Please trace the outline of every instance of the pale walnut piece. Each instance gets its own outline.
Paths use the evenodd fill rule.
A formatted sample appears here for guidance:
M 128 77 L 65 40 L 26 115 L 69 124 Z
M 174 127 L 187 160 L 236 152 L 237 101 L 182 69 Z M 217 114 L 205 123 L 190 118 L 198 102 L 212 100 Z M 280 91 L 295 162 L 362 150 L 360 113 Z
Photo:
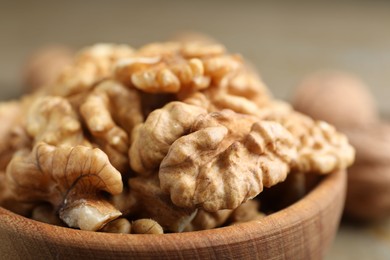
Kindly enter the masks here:
M 6 188 L 10 190 L 15 200 L 25 202 L 46 201 L 53 205 L 59 212 L 60 217 L 69 227 L 76 227 L 86 230 L 98 230 L 106 223 L 120 216 L 122 214 L 103 198 L 101 192 L 107 192 L 111 194 L 121 194 L 123 186 L 120 173 L 110 164 L 106 155 L 100 149 L 93 149 L 82 146 L 70 147 L 66 146 L 62 147 L 56 147 L 42 143 L 38 143 L 34 148 L 32 152 L 24 151 L 15 154 L 7 169 L 6 176 Z
M 290 170 L 290 164 L 294 163 L 297 158 L 296 143 L 291 134 L 279 124 L 271 121 L 260 121 L 255 117 L 235 113 L 229 110 L 224 110 L 202 116 L 194 123 L 190 133 L 176 140 L 171 146 L 168 153 L 160 165 L 159 176 L 162 190 L 170 194 L 173 203 L 181 207 L 199 207 L 211 212 L 217 211 L 221 209 L 234 209 L 247 200 L 253 198 L 263 190 L 263 186 L 270 187 L 284 180 Z
M 123 218 L 118 218 L 120 219 L 116 219 L 106 224 L 100 231 L 108 233 L 129 234 L 131 233 L 131 224 L 127 219 Z
M 132 221 L 131 228 L 131 233 L 134 234 L 163 234 L 164 232 L 163 228 L 159 225 L 159 223 L 151 219 L 140 219 L 133 222 Z
M 67 100 L 61 97 L 51 96 L 39 96 L 32 103 L 27 113 L 26 120 L 26 129 L 29 135 L 33 138 L 35 143 L 42 142 L 56 146 L 74 146 L 79 145 L 90 146 L 89 142 L 84 137 L 79 117 Z
M 69 66 L 72 62 L 73 54 L 73 50 L 66 46 L 56 45 L 49 45 L 35 51 L 29 58 L 26 62 L 24 67 L 23 76 L 25 85 L 27 92 L 33 92 L 39 89 L 47 86 L 52 84 L 66 66 Z
M 127 45 L 105 44 L 97 44 L 82 50 L 75 56 L 72 64 L 63 70 L 53 84 L 48 86 L 48 92 L 53 95 L 68 96 L 79 93 L 92 88 L 95 83 L 103 79 L 111 76 L 115 65 L 119 59 L 130 57 L 133 55 L 133 49 Z
M 140 99 L 136 91 L 129 89 L 114 81 L 109 80 L 101 83 L 87 96 L 84 102 L 80 107 L 80 112 L 87 126 L 93 137 L 94 141 L 108 156 L 113 166 L 123 173 L 129 168 L 128 152 L 130 144 L 129 141 L 129 136 L 135 125 L 143 122 L 143 118 L 141 110 Z
M 242 58 L 237 55 L 227 54 L 223 45 L 198 42 L 169 42 L 167 43 L 157 43 L 148 45 L 142 48 L 135 53 L 134 57 L 120 60 L 117 65 L 116 72 L 116 78 L 128 85 L 150 93 L 176 93 L 184 91 L 195 91 L 207 88 L 212 85 L 216 85 L 228 74 L 235 71 L 243 66 Z
M 152 171 L 158 168 L 162 160 L 166 155 L 172 143 L 182 136 L 189 133 L 191 127 L 197 117 L 202 114 L 206 114 L 206 110 L 202 108 L 180 102 L 170 102 L 162 108 L 154 111 L 150 114 L 144 123 L 136 126 L 132 134 L 131 147 L 129 153 L 131 168 L 139 174 L 142 175 L 148 175 Z

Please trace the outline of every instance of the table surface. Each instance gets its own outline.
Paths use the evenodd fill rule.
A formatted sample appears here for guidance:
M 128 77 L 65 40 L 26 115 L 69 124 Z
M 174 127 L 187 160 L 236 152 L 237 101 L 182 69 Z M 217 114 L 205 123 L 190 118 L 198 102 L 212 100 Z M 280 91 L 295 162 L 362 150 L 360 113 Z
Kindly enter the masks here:
M 345 1 L 337 3 L 306 1 L 278 1 L 274 3 L 268 3 L 257 1 L 161 1 L 156 4 L 149 0 L 129 1 L 106 1 L 102 0 L 72 1 L 8 1 L 0 0 L 0 99 L 7 99 L 19 96 L 22 92 L 21 70 L 27 56 L 36 49 L 49 44 L 63 44 L 76 48 L 98 42 L 128 43 L 136 47 L 152 41 L 165 40 L 177 32 L 190 30 L 209 34 L 227 46 L 230 51 L 241 53 L 257 67 L 264 80 L 276 97 L 286 99 L 290 97 L 295 87 L 304 76 L 314 71 L 327 68 L 344 70 L 357 74 L 368 84 L 376 99 L 380 110 L 385 113 L 390 112 L 390 89 L 389 85 L 390 79 L 390 1 Z M 332 248 L 325 259 L 390 259 L 390 221 L 365 226 L 356 226 L 342 224 Z

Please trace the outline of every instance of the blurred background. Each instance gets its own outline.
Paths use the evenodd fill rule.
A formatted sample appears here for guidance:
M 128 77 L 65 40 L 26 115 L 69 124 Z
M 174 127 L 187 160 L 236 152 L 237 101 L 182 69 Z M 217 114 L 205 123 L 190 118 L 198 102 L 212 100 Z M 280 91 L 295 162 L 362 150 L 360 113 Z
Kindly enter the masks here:
M 294 88 L 305 75 L 319 69 L 329 68 L 349 71 L 359 76 L 368 84 L 376 99 L 382 113 L 390 113 L 390 46 L 390 1 L 272 1 L 267 2 L 255 1 L 208 1 L 204 0 L 190 1 L 118 1 L 89 0 L 83 1 L 12 1 L 0 0 L 0 100 L 18 97 L 23 91 L 22 71 L 26 60 L 30 54 L 39 48 L 54 44 L 61 44 L 75 49 L 98 42 L 128 43 L 136 48 L 148 42 L 166 40 L 179 32 L 193 31 L 207 34 L 226 45 L 230 51 L 240 53 L 257 67 L 264 80 L 276 97 L 286 99 L 290 97 Z M 357 228 L 349 225 L 343 225 L 327 258 L 332 259 L 390 259 L 390 227 L 389 223 L 376 226 L 362 227 Z

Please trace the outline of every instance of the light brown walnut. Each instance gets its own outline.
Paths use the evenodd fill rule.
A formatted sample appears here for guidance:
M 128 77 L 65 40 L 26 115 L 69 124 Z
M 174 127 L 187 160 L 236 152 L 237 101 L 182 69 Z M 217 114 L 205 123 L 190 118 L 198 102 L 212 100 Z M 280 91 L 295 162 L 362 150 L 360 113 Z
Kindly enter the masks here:
M 172 93 L 197 91 L 218 84 L 226 75 L 238 69 L 243 66 L 242 59 L 237 55 L 227 54 L 223 45 L 197 42 L 168 42 L 166 43 L 156 43 L 145 46 L 137 51 L 133 57 L 119 61 L 116 70 L 116 78 L 128 85 L 150 93 Z
M 91 88 L 96 83 L 107 77 L 111 77 L 114 67 L 118 60 L 132 56 L 134 52 L 132 48 L 126 45 L 104 44 L 97 44 L 83 49 L 75 56 L 72 64 L 64 69 L 52 85 L 48 86 L 49 93 L 53 95 L 68 96 L 82 92 Z
M 17 150 L 30 147 L 31 141 L 23 126 L 23 121 L 22 119 L 24 114 L 23 101 L 10 101 L 0 103 L 0 119 L 1 123 L 0 132 L 0 138 L 1 142 L 0 149 L 0 171 L 5 171 L 6 168 L 13 155 Z
M 259 211 L 260 209 L 260 205 L 259 201 L 255 200 L 249 200 L 242 204 L 231 213 L 228 220 L 229 225 L 232 225 L 246 222 L 259 219 L 265 217 L 265 214 L 264 214 Z
M 354 148 L 350 145 L 346 136 L 338 131 L 331 125 L 323 121 L 316 121 L 307 116 L 295 111 L 291 111 L 291 112 L 273 119 L 271 115 L 268 119 L 274 120 L 284 126 L 294 137 L 298 142 L 298 153 L 299 157 L 292 169 L 302 172 L 313 172 L 323 174 L 329 173 L 341 169 L 345 169 L 354 163 L 355 153 Z
M 373 96 L 368 87 L 362 80 L 355 76 L 341 71 L 320 71 L 309 75 L 302 80 L 294 95 L 292 103 L 295 109 L 308 115 L 317 120 L 323 120 L 334 125 L 339 128 L 347 126 L 351 127 L 373 123 L 379 121 L 378 109 Z
M 56 146 L 74 146 L 78 145 L 91 146 L 84 136 L 79 117 L 71 105 L 65 98 L 53 96 L 39 96 L 32 103 L 27 113 L 26 120 L 26 129 L 29 135 L 33 138 L 35 143 L 42 142 Z
M 93 137 L 93 141 L 107 154 L 113 166 L 123 173 L 126 172 L 129 167 L 128 152 L 130 144 L 129 141 L 129 136 L 135 125 L 143 122 L 143 118 L 140 105 L 140 98 L 135 90 L 128 89 L 114 81 L 108 80 L 101 83 L 88 95 L 80 107 L 80 112 L 89 130 Z
M 106 224 L 100 231 L 108 233 L 126 234 L 130 234 L 131 232 L 131 224 L 127 219 L 123 218 L 118 218 Z
M 164 234 L 164 232 L 163 228 L 159 225 L 159 223 L 154 220 L 150 219 L 140 219 L 133 221 L 131 224 L 131 233 L 134 234 Z
M 227 209 L 221 210 L 219 210 L 215 212 L 208 212 L 202 209 L 199 209 L 195 217 L 191 222 L 190 224 L 185 227 L 184 231 L 186 232 L 211 229 L 219 227 L 223 225 L 232 213 L 232 210 Z
M 25 85 L 27 92 L 33 92 L 39 89 L 47 86 L 52 84 L 66 66 L 69 66 L 72 62 L 73 54 L 73 50 L 66 46 L 56 45 L 49 45 L 35 51 L 28 59 L 24 67 L 23 76 Z
M 162 190 L 170 194 L 172 201 L 178 206 L 191 208 L 198 207 L 203 208 L 207 211 L 213 212 L 223 209 L 234 209 L 247 200 L 253 198 L 263 190 L 263 186 L 270 187 L 285 179 L 290 169 L 290 164 L 294 163 L 297 158 L 296 146 L 295 141 L 289 132 L 276 122 L 266 121 L 260 121 L 255 117 L 235 113 L 229 109 L 204 115 L 198 118 L 191 128 L 191 133 L 176 140 L 171 146 L 168 153 L 160 165 L 159 176 Z
M 31 216 L 32 219 L 42 222 L 54 225 L 61 226 L 65 226 L 64 222 L 60 219 L 57 213 L 55 208 L 52 205 L 48 204 L 40 204 L 33 209 Z
M 182 232 L 186 226 L 190 223 L 195 216 L 197 211 L 196 209 L 181 208 L 173 204 L 168 194 L 165 193 L 161 190 L 157 174 L 151 176 L 146 178 L 143 177 L 129 178 L 129 193 L 121 199 L 126 198 L 129 210 L 128 211 L 129 215 L 135 216 L 137 218 L 151 218 L 158 222 L 166 231 L 177 232 Z M 121 204 L 124 205 L 123 201 Z
M 82 146 L 71 147 L 67 146 L 61 147 L 56 147 L 42 143 L 38 143 L 34 148 L 32 152 L 26 151 L 21 151 L 15 154 L 7 169 L 6 176 L 6 188 L 10 190 L 12 195 L 15 200 L 23 202 L 49 202 L 59 213 L 60 218 L 70 227 L 75 227 L 86 230 L 98 230 L 106 223 L 118 217 L 122 214 L 101 197 L 101 192 L 105 191 L 111 194 L 118 194 L 122 192 L 122 182 L 120 173 L 110 164 L 106 155 L 100 149 L 93 149 Z
M 141 175 L 148 175 L 152 171 L 158 169 L 161 162 L 168 152 L 169 148 L 173 142 L 180 137 L 188 133 L 193 123 L 198 116 L 207 112 L 204 109 L 196 106 L 190 105 L 180 102 L 170 102 L 162 108 L 154 111 L 150 114 L 144 123 L 136 126 L 132 134 L 131 147 L 129 153 L 129 157 L 132 169 Z

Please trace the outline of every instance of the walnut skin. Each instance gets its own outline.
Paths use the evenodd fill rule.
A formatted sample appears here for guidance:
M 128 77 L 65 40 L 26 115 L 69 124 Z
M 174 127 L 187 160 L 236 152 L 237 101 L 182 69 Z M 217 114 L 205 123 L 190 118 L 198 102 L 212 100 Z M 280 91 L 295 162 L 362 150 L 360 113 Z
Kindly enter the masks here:
M 44 143 L 38 143 L 34 148 L 32 152 L 25 151 L 15 154 L 7 169 L 6 176 L 7 188 L 11 190 L 15 199 L 23 202 L 46 201 L 52 204 L 55 208 L 59 210 L 60 218 L 69 226 L 87 230 L 97 230 L 111 220 L 116 218 L 122 214 L 100 196 L 100 192 L 105 191 L 112 194 L 119 194 L 122 190 L 121 174 L 110 164 L 106 155 L 98 149 L 93 149 L 81 146 L 71 147 L 56 147 L 48 145 Z
M 214 212 L 208 212 L 202 209 L 199 209 L 195 217 L 191 222 L 191 223 L 186 226 L 184 230 L 186 232 L 216 228 L 222 226 L 226 221 L 228 219 L 232 212 L 232 210 L 227 209 L 221 210 Z
M 97 44 L 80 51 L 75 57 L 72 64 L 64 69 L 53 84 L 49 86 L 48 91 L 51 95 L 66 96 L 70 96 L 82 92 L 91 88 L 97 82 L 105 78 L 110 76 L 117 61 L 121 58 L 131 57 L 134 52 L 132 48 L 126 45 L 102 44 Z
M 171 146 L 168 153 L 161 163 L 159 173 L 162 190 L 169 193 L 173 202 L 178 206 L 191 208 L 202 207 L 207 211 L 214 212 L 221 209 L 234 209 L 247 200 L 253 198 L 262 191 L 263 186 L 270 187 L 285 179 L 290 169 L 290 164 L 297 159 L 296 148 L 294 140 L 289 132 L 277 123 L 264 121 L 257 123 L 257 118 L 238 114 L 228 110 L 224 110 L 220 112 L 211 113 L 205 116 L 200 116 L 191 129 L 191 133 L 176 140 Z
M 193 43 L 184 42 L 180 43 L 169 42 L 162 44 L 151 44 L 144 47 L 137 51 L 135 56 L 128 59 L 119 60 L 116 70 L 116 78 L 128 85 L 150 93 L 170 93 L 187 92 L 195 91 L 207 88 L 211 85 L 216 85 L 226 75 L 236 70 L 242 66 L 242 61 L 240 57 L 236 55 L 228 55 L 222 45 L 197 42 Z
M 133 90 L 127 89 L 120 84 L 113 81 L 103 81 L 88 95 L 80 107 L 80 112 L 87 126 L 93 137 L 95 143 L 108 155 L 110 160 L 114 167 L 122 173 L 127 172 L 129 167 L 128 153 L 129 147 L 129 136 L 135 125 L 143 122 L 143 117 L 141 111 L 139 95 Z
M 294 108 L 318 120 L 323 120 L 329 123 L 333 124 L 337 127 L 359 125 L 374 123 L 379 120 L 378 112 L 374 99 L 367 86 L 357 77 L 344 72 L 334 71 L 320 71 L 310 75 L 303 79 L 296 91 L 292 101 Z
M 4 125 L 0 132 L 0 205 L 24 215 L 55 224 L 59 217 L 67 226 L 88 230 L 121 233 L 148 233 L 178 232 L 211 228 L 258 218 L 257 205 L 251 200 L 266 188 L 284 181 L 290 172 L 326 174 L 349 166 L 354 158 L 354 151 L 345 137 L 325 122 L 315 121 L 293 110 L 289 104 L 273 99 L 257 72 L 240 55 L 228 53 L 222 45 L 211 41 L 182 41 L 150 44 L 135 50 L 126 45 L 100 44 L 83 49 L 55 80 L 22 100 L 0 105 L 0 117 Z
M 151 219 L 140 219 L 133 222 L 132 221 L 131 228 L 131 233 L 134 234 L 163 234 L 164 232 L 163 228 L 159 225 L 159 223 Z
M 131 224 L 127 219 L 123 218 L 118 218 L 120 219 L 116 219 L 106 224 L 100 231 L 108 233 L 129 234 L 131 233 Z
M 71 65 L 72 62 L 73 50 L 65 46 L 55 45 L 51 45 L 35 51 L 27 61 L 25 65 L 24 72 L 24 80 L 26 87 L 27 92 L 33 92 L 39 89 L 50 85 L 54 83 L 56 79 L 62 71 L 67 66 Z
M 132 142 L 129 154 L 130 161 L 132 169 L 141 175 L 147 175 L 152 171 L 158 168 L 162 160 L 168 152 L 169 147 L 176 139 L 189 132 L 190 128 L 197 117 L 202 114 L 207 112 L 202 108 L 178 102 L 171 102 L 162 108 L 158 109 L 151 113 L 143 124 L 136 126 L 132 134 Z
M 72 146 L 79 145 L 90 146 L 89 142 L 85 139 L 77 113 L 74 110 L 69 102 L 65 99 L 61 97 L 47 96 L 43 96 L 41 97 L 37 97 L 31 105 L 27 115 L 27 119 L 26 128 L 29 135 L 34 138 L 34 143 L 43 142 L 51 145 L 60 146 Z
M 14 101 L 0 103 L 0 119 L 1 123 L 0 132 L 0 138 L 1 142 L 0 151 L 0 171 L 5 171 L 6 167 L 11 159 L 13 155 L 17 150 L 29 147 L 31 142 L 23 126 L 21 118 L 24 112 L 24 110 L 22 102 Z
M 346 136 L 338 131 L 331 125 L 323 121 L 315 121 L 311 118 L 282 105 L 282 103 L 275 105 L 281 109 L 276 109 L 276 113 L 264 113 L 262 116 L 263 119 L 278 122 L 290 132 L 298 143 L 298 159 L 291 169 L 301 172 L 313 172 L 322 174 L 326 174 L 338 169 L 345 169 L 353 163 L 355 156 L 355 149 L 349 144 Z
M 130 204 L 135 202 L 135 205 L 130 205 L 131 209 L 130 213 L 138 218 L 151 218 L 158 222 L 165 230 L 173 232 L 182 232 L 187 225 L 192 221 L 196 214 L 197 210 L 193 209 L 181 208 L 173 204 L 169 196 L 161 190 L 157 174 L 155 174 L 146 178 L 143 177 L 129 178 L 129 188 L 130 192 L 126 199 Z

